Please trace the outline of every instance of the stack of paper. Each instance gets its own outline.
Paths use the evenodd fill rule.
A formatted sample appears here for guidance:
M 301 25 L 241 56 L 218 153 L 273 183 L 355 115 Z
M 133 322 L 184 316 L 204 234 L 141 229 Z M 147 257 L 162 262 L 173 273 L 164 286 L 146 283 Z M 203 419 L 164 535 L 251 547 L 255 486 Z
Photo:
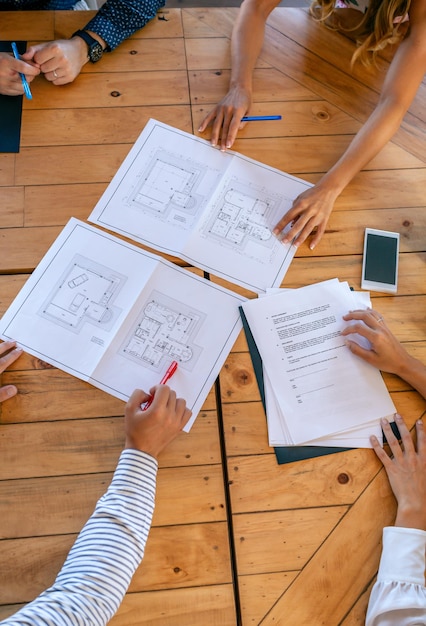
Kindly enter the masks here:
M 347 323 L 341 318 L 350 310 L 367 307 L 364 297 L 351 291 L 348 284 L 334 279 L 294 290 L 277 290 L 261 298 L 244 303 L 242 307 L 263 362 L 267 419 L 270 446 L 307 445 L 349 447 L 371 447 L 369 438 L 373 433 L 381 441 L 380 417 L 392 418 L 395 408 L 379 371 L 351 353 L 340 333 Z M 365 345 L 365 339 L 356 334 L 356 340 Z

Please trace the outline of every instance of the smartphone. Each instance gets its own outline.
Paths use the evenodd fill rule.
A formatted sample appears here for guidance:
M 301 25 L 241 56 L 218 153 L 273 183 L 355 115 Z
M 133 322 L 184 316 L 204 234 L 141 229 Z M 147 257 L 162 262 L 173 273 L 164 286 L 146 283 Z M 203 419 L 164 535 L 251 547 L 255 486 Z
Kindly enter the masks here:
M 365 228 L 363 259 L 361 289 L 383 292 L 396 293 L 397 289 L 398 265 L 399 243 L 399 233 L 395 232 Z

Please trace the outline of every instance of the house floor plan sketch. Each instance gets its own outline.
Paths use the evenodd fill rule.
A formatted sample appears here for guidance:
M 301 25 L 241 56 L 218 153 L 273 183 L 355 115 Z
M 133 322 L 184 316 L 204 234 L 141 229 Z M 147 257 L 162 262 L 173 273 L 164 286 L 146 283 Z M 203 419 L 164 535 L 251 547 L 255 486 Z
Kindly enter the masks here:
M 208 218 L 202 227 L 202 233 L 206 238 L 214 240 L 220 245 L 231 246 L 234 250 L 251 258 L 257 258 L 260 263 L 267 264 L 270 260 L 265 251 L 272 251 L 276 246 L 277 240 L 267 225 L 269 216 L 274 214 L 283 201 L 283 196 L 247 183 L 241 183 L 237 180 L 231 180 L 226 185 L 223 191 L 215 201 L 213 208 Z
M 79 331 L 85 322 L 100 326 L 106 330 L 110 329 L 122 310 L 114 306 L 113 302 L 126 278 L 108 268 L 80 255 L 76 255 L 58 283 L 54 288 L 39 312 L 40 315 L 75 332 Z
M 179 257 L 193 265 L 257 293 L 265 292 L 267 288 L 280 286 L 296 249 L 290 243 L 284 244 L 272 232 L 275 225 L 291 207 L 294 199 L 312 185 L 302 180 L 232 151 L 221 152 L 205 140 L 162 123 L 151 119 L 137 140 L 89 217 L 92 222 L 168 254 Z
M 171 360 L 177 360 L 187 371 L 192 371 L 202 350 L 200 346 L 195 345 L 195 338 L 201 325 L 207 317 L 201 312 L 189 307 L 183 303 L 173 300 L 164 294 L 154 291 L 149 297 L 147 302 L 142 311 L 142 316 L 127 338 L 121 350 L 123 355 L 138 362 L 142 362 L 157 371 Z
M 205 175 L 207 168 L 201 164 L 197 164 L 190 159 L 186 159 L 181 155 L 168 152 L 164 150 L 158 150 L 148 164 L 146 169 L 137 175 L 137 183 L 131 189 L 126 201 L 126 205 L 164 221 L 189 229 L 195 221 L 198 212 L 205 201 L 204 196 L 197 193 L 197 188 Z
M 173 361 L 179 363 L 170 385 L 178 397 L 184 398 L 193 415 L 185 430 L 189 430 L 209 392 L 242 327 L 239 309 L 246 298 L 173 263 L 93 226 L 72 218 L 49 249 L 0 321 L 0 336 L 4 339 L 13 339 L 28 353 L 87 382 L 116 397 L 127 401 L 135 389 L 150 390 L 158 384 Z

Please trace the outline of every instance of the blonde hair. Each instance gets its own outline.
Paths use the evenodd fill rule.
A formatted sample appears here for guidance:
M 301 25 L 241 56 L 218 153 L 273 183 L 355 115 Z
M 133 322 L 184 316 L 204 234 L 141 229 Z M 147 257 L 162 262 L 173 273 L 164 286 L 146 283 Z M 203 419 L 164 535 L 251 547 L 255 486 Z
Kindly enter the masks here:
M 401 27 L 401 21 L 409 12 L 411 0 L 370 0 L 367 10 L 362 16 L 358 25 L 354 28 L 345 28 L 339 24 L 338 28 L 344 32 L 351 33 L 356 33 L 356 39 L 358 46 L 353 55 L 351 64 L 358 60 L 367 66 L 376 64 L 376 55 L 388 45 L 399 43 L 404 35 L 405 29 Z M 336 12 L 335 0 L 311 0 L 310 13 L 317 21 L 324 22 Z

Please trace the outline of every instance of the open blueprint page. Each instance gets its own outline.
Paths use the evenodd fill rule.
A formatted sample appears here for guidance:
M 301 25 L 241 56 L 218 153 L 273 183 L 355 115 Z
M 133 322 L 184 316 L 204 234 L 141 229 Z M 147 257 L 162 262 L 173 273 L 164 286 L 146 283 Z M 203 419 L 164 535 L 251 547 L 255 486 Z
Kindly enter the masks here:
M 268 287 L 279 286 L 294 255 L 295 249 L 291 244 L 283 245 L 272 233 L 273 227 L 290 208 L 294 199 L 312 185 L 304 181 L 231 151 L 225 153 L 213 148 L 207 141 L 154 120 L 150 120 L 89 217 L 91 221 L 154 248 L 181 258 L 196 266 L 257 293 L 264 292 Z
M 192 424 L 241 329 L 239 310 L 244 298 L 205 279 L 89 225 L 72 218 L 59 236 L 0 321 L 0 332 L 3 338 L 14 339 L 25 351 L 126 401 L 135 388 L 149 389 L 160 381 L 172 361 L 178 361 L 178 369 L 169 384 L 184 399 L 193 412 Z

